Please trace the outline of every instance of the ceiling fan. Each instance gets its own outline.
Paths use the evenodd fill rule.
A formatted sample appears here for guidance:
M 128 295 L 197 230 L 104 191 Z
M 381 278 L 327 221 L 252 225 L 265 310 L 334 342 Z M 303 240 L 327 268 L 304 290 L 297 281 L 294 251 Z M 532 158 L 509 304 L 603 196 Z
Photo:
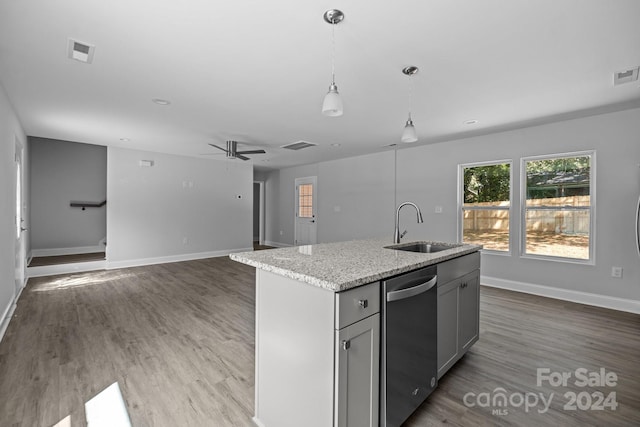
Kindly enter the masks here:
M 226 157 L 232 159 L 237 158 L 241 159 L 245 161 L 250 159 L 243 155 L 248 154 L 263 154 L 267 152 L 261 149 L 257 150 L 250 150 L 238 151 L 237 148 L 238 141 L 232 140 L 226 140 L 226 149 L 215 144 L 209 143 L 209 145 L 219 149 L 226 152 Z

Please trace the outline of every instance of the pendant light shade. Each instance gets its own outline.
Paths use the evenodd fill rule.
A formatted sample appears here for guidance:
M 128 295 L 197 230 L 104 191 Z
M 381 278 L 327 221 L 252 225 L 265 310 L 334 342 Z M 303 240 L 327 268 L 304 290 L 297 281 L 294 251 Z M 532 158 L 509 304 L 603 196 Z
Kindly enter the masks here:
M 342 116 L 343 112 L 343 104 L 335 82 L 335 34 L 334 27 L 344 19 L 344 15 L 340 10 L 334 9 L 326 11 L 323 17 L 326 22 L 332 25 L 332 76 L 331 85 L 329 86 L 329 90 L 325 96 L 322 108 L 322 113 L 327 116 L 332 117 Z
M 343 113 L 343 104 L 335 83 L 332 83 L 329 88 L 329 90 L 325 96 L 322 109 L 322 113 L 327 116 L 333 117 L 337 116 L 341 116 Z
M 416 130 L 414 126 L 410 116 L 406 123 L 401 137 L 401 142 L 406 143 L 410 143 L 415 142 L 418 140 Z
M 418 141 L 416 129 L 415 128 L 411 116 L 411 79 L 409 85 L 409 114 L 401 138 L 401 142 L 406 143 L 410 143 Z M 403 74 L 409 76 L 409 78 L 418 72 L 418 68 L 414 66 L 409 66 L 402 70 Z

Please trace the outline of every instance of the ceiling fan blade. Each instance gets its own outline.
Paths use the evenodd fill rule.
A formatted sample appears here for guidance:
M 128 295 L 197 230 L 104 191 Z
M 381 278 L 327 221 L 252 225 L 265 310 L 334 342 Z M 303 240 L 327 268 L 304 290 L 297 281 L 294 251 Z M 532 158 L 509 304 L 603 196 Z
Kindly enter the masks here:
M 264 154 L 267 152 L 264 150 L 249 150 L 245 151 L 237 151 L 236 154 Z
M 213 147 L 217 148 L 225 152 L 227 152 L 227 150 L 226 149 L 221 147 L 214 144 L 209 143 L 208 145 L 212 146 Z
M 241 154 L 237 152 L 236 151 L 236 156 L 234 157 L 241 159 L 245 161 L 250 160 L 248 157 L 246 157 Z

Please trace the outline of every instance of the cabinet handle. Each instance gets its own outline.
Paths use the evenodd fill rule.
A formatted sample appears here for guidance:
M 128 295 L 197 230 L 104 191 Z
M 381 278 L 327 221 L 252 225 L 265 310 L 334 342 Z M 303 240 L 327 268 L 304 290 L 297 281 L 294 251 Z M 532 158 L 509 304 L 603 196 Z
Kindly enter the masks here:
M 344 350 L 348 350 L 350 347 L 350 340 L 343 340 L 341 343 L 342 349 Z
M 368 307 L 368 300 L 366 299 L 362 300 L 358 300 L 358 303 L 357 303 L 359 307 L 364 309 Z
M 463 284 L 462 282 L 460 286 L 461 288 L 465 288 L 467 287 L 467 283 L 465 282 Z

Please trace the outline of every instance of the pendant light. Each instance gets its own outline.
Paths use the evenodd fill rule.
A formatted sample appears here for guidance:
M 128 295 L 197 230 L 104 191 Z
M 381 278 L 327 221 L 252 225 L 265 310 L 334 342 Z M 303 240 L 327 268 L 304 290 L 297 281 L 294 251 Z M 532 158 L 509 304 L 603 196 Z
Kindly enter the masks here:
M 404 143 L 409 143 L 418 141 L 416 130 L 413 124 L 411 113 L 411 97 L 412 93 L 411 80 L 411 76 L 417 73 L 419 69 L 414 66 L 407 66 L 402 71 L 405 75 L 409 76 L 409 110 L 408 119 L 406 123 L 400 140 Z
M 325 11 L 324 16 L 324 20 L 328 23 L 332 25 L 332 81 L 328 92 L 325 96 L 322 108 L 322 113 L 327 116 L 334 117 L 343 115 L 343 104 L 336 85 L 335 82 L 335 26 L 344 19 L 344 15 L 342 11 L 335 9 Z

